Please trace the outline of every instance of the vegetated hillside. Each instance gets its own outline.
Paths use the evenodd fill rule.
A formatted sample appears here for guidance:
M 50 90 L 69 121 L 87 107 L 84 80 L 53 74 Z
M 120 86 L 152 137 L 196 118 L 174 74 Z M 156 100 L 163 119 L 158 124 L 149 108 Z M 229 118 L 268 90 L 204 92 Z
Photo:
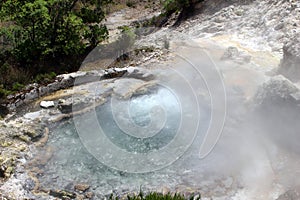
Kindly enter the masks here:
M 1 2 L 0 17 L 1 22 L 0 33 L 1 37 L 0 66 L 1 77 L 0 82 L 0 92 L 5 95 L 11 90 L 16 91 L 20 90 L 23 84 L 45 78 L 52 78 L 54 73 L 47 75 L 51 72 L 59 73 L 76 70 L 84 57 L 89 51 L 107 38 L 108 34 L 106 27 L 101 23 L 105 16 L 105 13 L 102 8 L 111 1 L 103 1 L 94 0 L 92 1 L 64 1 L 60 0 L 48 1 L 43 1 L 7 1 Z
M 104 22 L 105 16 L 129 7 L 133 12 L 139 12 L 145 15 L 152 12 L 162 12 L 161 16 L 150 21 L 150 23 L 143 25 L 157 25 L 161 26 L 171 14 L 175 12 L 179 13 L 191 7 L 196 1 L 192 0 L 186 1 L 177 0 L 167 1 L 154 1 L 150 0 L 138 1 L 134 0 L 104 1 L 99 1 L 95 0 L 88 3 L 84 1 L 64 1 L 60 0 L 48 1 L 6 1 L 1 3 L 0 16 L 0 20 L 1 24 L 0 29 L 0 89 L 1 99 L 8 95 L 22 90 L 26 84 L 36 82 L 46 84 L 54 80 L 56 75 L 62 73 L 77 71 L 87 54 L 96 46 L 108 38 L 108 31 Z
M 21 90 L 27 84 L 33 82 L 38 82 L 44 84 L 52 81 L 56 74 L 77 71 L 86 55 L 97 45 L 108 39 L 108 31 L 106 27 L 104 19 L 108 15 L 126 8 L 143 13 L 143 10 L 157 11 L 162 3 L 150 0 L 144 1 L 128 0 L 110 1 L 112 0 L 101 1 L 97 0 L 89 1 L 69 1 L 57 0 L 49 1 L 45 0 L 43 1 L 6 1 L 0 3 L 0 89 L 1 97 Z

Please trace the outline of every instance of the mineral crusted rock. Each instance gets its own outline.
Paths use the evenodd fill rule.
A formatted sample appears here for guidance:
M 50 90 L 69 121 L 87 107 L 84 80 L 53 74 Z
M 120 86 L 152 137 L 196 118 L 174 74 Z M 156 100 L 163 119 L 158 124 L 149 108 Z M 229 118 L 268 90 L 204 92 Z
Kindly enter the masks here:
M 283 75 L 285 76 L 294 82 L 296 82 L 300 81 L 300 35 L 297 35 L 284 45 L 283 50 L 283 58 L 281 61 L 280 68 L 279 66 L 278 72 Z

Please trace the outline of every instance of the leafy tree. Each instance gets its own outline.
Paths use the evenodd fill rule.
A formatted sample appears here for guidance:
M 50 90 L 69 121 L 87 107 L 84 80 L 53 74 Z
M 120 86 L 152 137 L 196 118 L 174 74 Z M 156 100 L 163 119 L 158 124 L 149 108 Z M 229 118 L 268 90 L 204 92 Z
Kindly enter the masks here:
M 82 54 L 88 49 L 94 47 L 108 36 L 108 32 L 105 26 L 99 24 L 104 18 L 104 14 L 102 10 L 102 6 L 111 0 L 5 0 L 0 3 L 0 34 L 9 42 L 12 53 L 19 62 L 24 63 L 29 63 L 33 61 L 66 56 L 71 55 L 78 55 Z

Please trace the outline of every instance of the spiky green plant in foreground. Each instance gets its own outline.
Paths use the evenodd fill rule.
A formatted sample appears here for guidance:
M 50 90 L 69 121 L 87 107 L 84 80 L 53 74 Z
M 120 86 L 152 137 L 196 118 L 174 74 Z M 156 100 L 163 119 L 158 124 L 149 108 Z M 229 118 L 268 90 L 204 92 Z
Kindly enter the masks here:
M 188 199 L 186 198 L 182 195 L 177 193 L 173 195 L 169 193 L 164 195 L 160 193 L 154 192 L 148 193 L 150 194 L 144 195 L 141 191 L 139 194 L 135 196 L 130 196 L 132 195 L 127 196 L 127 199 L 130 200 L 184 200 Z M 201 198 L 201 196 L 196 197 L 192 196 L 188 198 L 191 200 L 200 200 Z M 118 199 L 120 198 L 111 196 L 109 199 L 112 200 L 120 200 Z

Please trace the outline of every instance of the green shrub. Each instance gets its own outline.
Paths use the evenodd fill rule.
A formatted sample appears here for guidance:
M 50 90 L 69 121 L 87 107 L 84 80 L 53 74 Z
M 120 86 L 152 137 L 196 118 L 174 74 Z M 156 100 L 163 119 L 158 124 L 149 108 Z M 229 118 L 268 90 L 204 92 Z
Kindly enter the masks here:
M 31 77 L 28 71 L 26 71 L 26 69 L 19 67 L 17 67 L 7 62 L 5 62 L 1 65 L 0 63 L 0 84 L 4 85 L 5 87 L 5 89 L 10 90 L 18 91 L 19 90 L 21 85 L 18 84 L 23 84 L 23 85 L 28 83 Z M 1 60 L 0 62 L 1 64 Z
M 41 74 L 39 74 L 35 77 L 34 82 L 41 84 L 47 84 L 54 81 L 56 77 L 56 73 L 52 72 L 51 73 Z
M 14 83 L 12 87 L 12 90 L 15 91 L 21 91 L 24 87 L 24 85 L 17 82 L 18 83 Z
M 5 98 L 7 96 L 12 93 L 12 91 L 5 89 L 3 85 L 0 85 L 0 100 Z

